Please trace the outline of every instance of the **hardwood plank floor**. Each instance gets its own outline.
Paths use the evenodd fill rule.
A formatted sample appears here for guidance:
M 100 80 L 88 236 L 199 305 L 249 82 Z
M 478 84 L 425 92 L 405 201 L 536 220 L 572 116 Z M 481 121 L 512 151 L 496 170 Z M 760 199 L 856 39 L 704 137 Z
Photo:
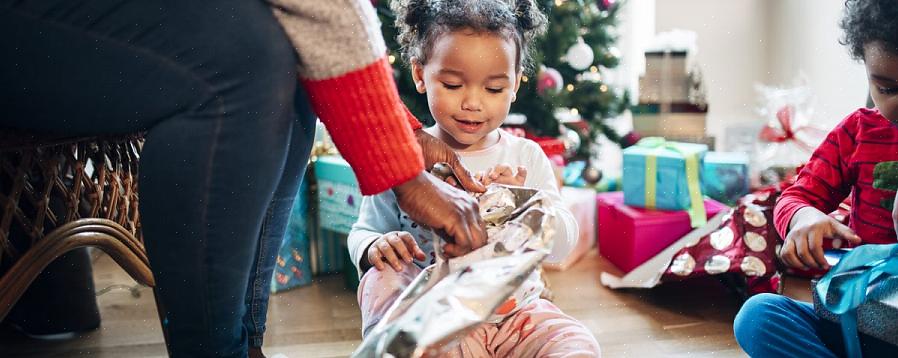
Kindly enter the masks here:
M 596 336 L 606 357 L 745 357 L 732 336 L 732 322 L 741 303 L 714 281 L 686 282 L 661 286 L 653 289 L 613 291 L 601 286 L 598 279 L 602 271 L 618 273 L 612 265 L 592 252 L 567 272 L 549 272 L 551 287 L 555 294 L 555 303 L 567 313 L 585 323 Z M 360 317 L 354 293 L 343 288 L 342 276 L 328 276 L 319 278 L 315 284 L 272 296 L 265 350 L 269 357 L 279 353 L 292 357 L 346 357 L 360 342 Z M 164 357 L 165 349 L 151 290 L 147 288 L 140 288 L 141 297 L 133 297 L 128 290 L 113 290 L 98 297 L 103 321 L 100 329 L 82 334 L 77 338 L 63 341 L 40 341 L 28 338 L 7 327 L 0 330 L 0 357 Z M 98 289 L 115 285 L 135 285 L 133 281 L 105 255 L 95 262 L 95 281 Z M 787 295 L 805 300 L 811 300 L 807 280 L 790 278 L 786 281 Z

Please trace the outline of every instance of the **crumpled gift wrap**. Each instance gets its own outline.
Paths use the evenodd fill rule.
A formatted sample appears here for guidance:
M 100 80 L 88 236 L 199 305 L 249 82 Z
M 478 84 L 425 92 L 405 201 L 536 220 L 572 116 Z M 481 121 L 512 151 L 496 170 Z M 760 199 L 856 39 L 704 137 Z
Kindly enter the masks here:
M 493 184 L 479 198 L 481 215 L 488 224 L 488 244 L 464 256 L 445 260 L 440 249 L 441 245 L 436 245 L 437 263 L 426 268 L 403 292 L 354 353 L 352 357 L 430 357 L 438 355 L 480 324 L 489 320 L 493 314 L 527 279 L 550 252 L 554 233 L 554 212 L 547 197 L 538 190 Z
M 772 218 L 774 206 L 781 188 L 771 188 L 751 193 L 740 200 L 740 205 L 727 212 L 722 212 L 709 220 L 708 224 L 691 232 L 648 261 L 621 278 L 607 273 L 601 275 L 602 284 L 612 288 L 649 288 L 665 282 L 729 273 L 745 279 L 746 285 L 744 294 L 748 296 L 764 292 L 781 292 L 780 275 L 776 259 L 777 246 L 782 242 L 774 227 Z

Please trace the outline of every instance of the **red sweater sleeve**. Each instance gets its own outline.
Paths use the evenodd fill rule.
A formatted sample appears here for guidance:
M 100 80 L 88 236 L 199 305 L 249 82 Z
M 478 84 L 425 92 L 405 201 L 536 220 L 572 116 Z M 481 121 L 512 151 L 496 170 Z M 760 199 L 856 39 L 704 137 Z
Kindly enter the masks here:
M 853 183 L 848 164 L 856 146 L 852 133 L 857 133 L 858 117 L 856 112 L 844 120 L 831 131 L 821 145 L 816 149 L 808 163 L 798 175 L 795 184 L 786 189 L 778 200 L 774 213 L 774 219 L 777 230 L 783 239 L 787 236 L 792 218 L 799 209 L 811 206 L 825 213 L 829 213 L 835 210 L 842 201 L 850 194 Z
M 400 100 L 392 75 L 392 69 L 385 57 L 365 67 L 336 77 L 319 80 L 300 79 L 307 91 L 313 108 L 327 128 L 341 154 L 351 165 L 358 179 L 362 194 L 367 195 L 375 194 L 407 181 L 423 171 L 424 167 L 421 149 L 416 140 L 412 130 L 422 127 Z

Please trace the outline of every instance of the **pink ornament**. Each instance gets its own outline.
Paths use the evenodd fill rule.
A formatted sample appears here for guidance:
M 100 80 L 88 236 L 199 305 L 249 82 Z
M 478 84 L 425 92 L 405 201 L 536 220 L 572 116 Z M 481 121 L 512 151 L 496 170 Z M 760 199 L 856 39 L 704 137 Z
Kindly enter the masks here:
M 558 71 L 553 68 L 543 67 L 538 76 L 537 83 L 537 91 L 538 95 L 542 96 L 547 94 L 547 90 L 550 93 L 555 93 L 561 91 L 564 85 L 562 76 Z
M 614 7 L 616 1 L 614 0 L 600 0 L 598 3 L 601 10 L 606 11 Z

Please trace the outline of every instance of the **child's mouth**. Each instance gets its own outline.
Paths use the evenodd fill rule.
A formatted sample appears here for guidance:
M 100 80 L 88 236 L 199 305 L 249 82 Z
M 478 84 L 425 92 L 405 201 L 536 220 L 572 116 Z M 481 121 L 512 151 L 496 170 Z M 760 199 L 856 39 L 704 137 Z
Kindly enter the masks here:
M 457 123 L 459 128 L 463 131 L 469 133 L 474 133 L 480 130 L 484 126 L 485 122 L 478 122 L 459 119 L 456 118 L 455 120 Z

